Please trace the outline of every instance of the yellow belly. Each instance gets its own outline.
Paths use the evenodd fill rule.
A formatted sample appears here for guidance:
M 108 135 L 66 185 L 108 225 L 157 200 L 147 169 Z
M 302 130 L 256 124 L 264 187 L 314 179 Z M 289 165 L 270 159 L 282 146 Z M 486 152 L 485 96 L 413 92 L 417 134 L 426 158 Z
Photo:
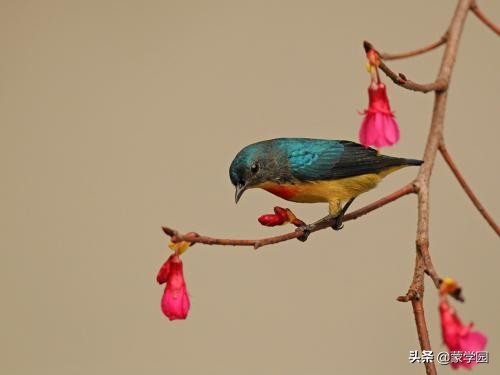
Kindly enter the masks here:
M 375 187 L 382 178 L 376 174 L 367 174 L 358 176 L 334 180 L 319 181 L 313 182 L 303 182 L 282 186 L 288 188 L 292 193 L 286 199 L 297 202 L 306 203 L 329 202 L 337 200 L 344 201 L 357 196 Z M 263 183 L 260 187 L 271 192 L 274 192 L 269 183 Z M 277 195 L 280 196 L 279 192 Z
M 377 174 L 367 174 L 340 179 L 305 182 L 296 182 L 293 184 L 278 184 L 266 182 L 256 187 L 262 188 L 287 200 L 303 203 L 329 202 L 331 204 L 337 204 L 357 196 L 373 188 L 388 174 L 402 167 L 393 167 L 385 170 Z

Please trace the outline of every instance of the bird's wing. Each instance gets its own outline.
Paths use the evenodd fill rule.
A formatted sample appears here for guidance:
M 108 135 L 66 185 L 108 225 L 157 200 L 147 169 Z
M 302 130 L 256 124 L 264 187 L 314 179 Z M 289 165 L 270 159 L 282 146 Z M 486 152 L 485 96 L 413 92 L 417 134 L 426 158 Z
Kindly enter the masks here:
M 303 139 L 291 141 L 287 144 L 288 157 L 292 174 L 296 179 L 304 181 L 323 180 L 336 179 L 355 176 L 370 173 L 377 173 L 388 167 L 395 166 L 403 164 L 403 159 L 380 155 L 375 150 L 350 141 L 316 140 Z
M 329 179 L 331 174 L 332 167 L 341 159 L 344 147 L 340 142 L 327 140 L 301 139 L 285 139 L 280 144 L 281 148 L 285 151 L 288 157 L 291 172 L 294 177 L 300 180 L 318 180 Z

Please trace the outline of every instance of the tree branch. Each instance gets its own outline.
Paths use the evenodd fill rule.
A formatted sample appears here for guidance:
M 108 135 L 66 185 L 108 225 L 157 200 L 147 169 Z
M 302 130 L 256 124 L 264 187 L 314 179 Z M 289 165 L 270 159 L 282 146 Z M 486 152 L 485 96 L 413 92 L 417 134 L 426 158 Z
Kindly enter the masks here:
M 433 43 L 418 49 L 406 52 L 400 53 L 396 53 L 392 54 L 383 52 L 379 53 L 380 58 L 384 60 L 394 60 L 407 58 L 423 54 L 433 50 L 445 44 L 447 40 L 448 34 L 449 33 L 445 33 L 439 40 Z
M 299 229 L 295 231 L 276 236 L 259 239 L 225 239 L 206 236 L 191 232 L 187 234 L 182 234 L 172 228 L 166 226 L 162 228 L 165 234 L 169 235 L 174 242 L 185 241 L 193 243 L 201 243 L 211 245 L 240 246 L 252 246 L 256 249 L 260 247 L 290 240 L 301 236 L 305 233 Z M 371 212 L 408 194 L 415 193 L 415 186 L 412 184 L 407 184 L 398 190 L 368 205 L 345 215 L 343 219 L 344 222 L 354 220 Z M 311 232 L 315 232 L 329 227 L 329 222 L 325 220 L 321 223 L 318 223 Z
M 427 328 L 423 304 L 423 299 L 417 299 L 411 301 L 416 325 L 418 334 L 418 337 L 421 348 L 431 347 Z M 434 363 L 430 362 L 425 362 L 424 365 L 425 365 L 426 373 L 429 375 L 433 375 L 437 374 L 437 372 Z
M 420 92 L 425 93 L 432 91 L 443 91 L 447 89 L 448 85 L 448 81 L 439 78 L 435 81 L 431 83 L 424 84 L 420 84 L 412 81 L 406 78 L 406 76 L 402 73 L 397 74 L 394 72 L 382 61 L 379 66 L 382 71 L 397 85 L 412 91 Z
M 431 123 L 423 158 L 424 162 L 420 168 L 419 173 L 414 183 L 418 193 L 418 217 L 416 242 L 417 246 L 415 267 L 413 279 L 407 294 L 397 299 L 404 302 L 411 299 L 421 350 L 431 350 L 423 308 L 424 284 L 424 274 L 429 274 L 437 288 L 440 282 L 431 260 L 429 249 L 429 185 L 434 163 L 439 146 L 443 139 L 444 118 L 447 99 L 447 86 L 440 90 L 436 90 Z M 435 82 L 449 82 L 450 80 L 456 58 L 459 43 L 465 21 L 473 0 L 459 0 L 448 30 L 448 36 L 439 71 Z M 437 374 L 434 363 L 425 363 L 426 374 Z
M 480 213 L 496 233 L 496 234 L 500 236 L 500 229 L 493 218 L 486 209 L 481 203 L 467 183 L 456 165 L 448 152 L 444 142 L 441 142 L 439 146 L 439 150 L 461 186 Z
M 448 85 L 448 80 L 443 79 L 445 78 L 438 77 L 434 82 L 426 84 L 420 84 L 412 81 L 408 79 L 405 75 L 401 73 L 397 74 L 393 71 L 382 61 L 380 61 L 379 68 L 397 85 L 412 91 L 415 91 L 425 93 L 432 91 L 443 91 L 447 89 Z M 364 41 L 363 46 L 364 44 L 365 51 L 372 49 L 376 51 L 380 58 L 382 58 L 382 54 L 380 54 L 370 42 Z
M 477 17 L 479 19 L 487 26 L 492 30 L 498 35 L 500 35 L 500 27 L 495 24 L 485 16 L 474 0 L 471 5 L 470 9 Z

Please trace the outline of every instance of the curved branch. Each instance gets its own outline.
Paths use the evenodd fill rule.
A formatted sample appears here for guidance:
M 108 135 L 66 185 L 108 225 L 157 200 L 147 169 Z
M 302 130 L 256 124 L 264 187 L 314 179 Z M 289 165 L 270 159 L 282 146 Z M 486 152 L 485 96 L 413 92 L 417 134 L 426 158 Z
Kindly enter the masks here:
M 406 76 L 402 73 L 397 74 L 393 71 L 382 61 L 379 66 L 382 71 L 397 85 L 412 91 L 420 92 L 425 93 L 432 91 L 443 91 L 447 89 L 448 85 L 448 81 L 441 78 L 439 78 L 435 81 L 431 83 L 424 84 L 420 84 L 412 81 L 406 78 Z
M 412 91 L 415 91 L 425 93 L 432 91 L 440 92 L 446 90 L 448 86 L 448 80 L 440 77 L 435 81 L 431 83 L 425 84 L 420 84 L 412 81 L 408 79 L 405 75 L 401 73 L 397 74 L 393 71 L 382 61 L 380 61 L 379 68 L 397 85 Z M 382 56 L 374 47 L 370 42 L 364 41 L 363 46 L 364 44 L 365 51 L 372 49 L 376 51 L 378 55 L 382 58 Z
M 180 234 L 177 230 L 167 227 L 162 227 L 165 234 L 169 235 L 174 242 L 185 241 L 193 243 L 201 243 L 210 245 L 239 246 L 252 246 L 256 249 L 260 247 L 293 239 L 301 236 L 305 233 L 299 229 L 295 231 L 276 236 L 259 239 L 228 239 L 216 238 L 197 234 L 193 232 L 186 234 Z M 404 196 L 416 192 L 415 186 L 411 183 L 404 186 L 400 189 L 368 205 L 345 215 L 343 219 L 344 222 L 354 220 Z M 314 227 L 310 232 L 315 232 L 329 227 L 329 222 L 325 220 Z
M 477 17 L 479 19 L 487 26 L 492 30 L 498 35 L 500 35 L 500 27 L 495 24 L 489 19 L 487 18 L 478 6 L 476 2 L 474 0 L 470 8 L 470 9 Z
M 407 58 L 417 56 L 426 53 L 435 49 L 446 43 L 448 37 L 446 32 L 439 40 L 433 43 L 418 49 L 406 52 L 400 53 L 387 53 L 383 52 L 379 53 L 380 58 L 384 60 L 394 60 Z
M 484 218 L 495 232 L 500 236 L 500 228 L 493 218 L 486 209 L 481 203 L 467 183 L 456 165 L 448 152 L 444 142 L 441 142 L 439 146 L 439 150 L 448 165 L 457 179 L 459 183 L 477 209 Z

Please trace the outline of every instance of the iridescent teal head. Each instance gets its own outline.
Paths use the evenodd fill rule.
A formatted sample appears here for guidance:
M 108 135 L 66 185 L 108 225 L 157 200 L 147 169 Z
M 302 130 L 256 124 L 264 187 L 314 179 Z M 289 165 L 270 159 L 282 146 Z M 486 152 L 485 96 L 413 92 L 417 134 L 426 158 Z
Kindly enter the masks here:
M 236 187 L 235 196 L 236 204 L 241 197 L 244 191 L 250 188 L 256 187 L 265 182 L 272 181 L 281 181 L 283 177 L 283 172 L 288 163 L 286 155 L 276 146 L 276 140 L 268 140 L 245 146 L 236 156 L 232 162 L 229 171 L 231 182 Z

